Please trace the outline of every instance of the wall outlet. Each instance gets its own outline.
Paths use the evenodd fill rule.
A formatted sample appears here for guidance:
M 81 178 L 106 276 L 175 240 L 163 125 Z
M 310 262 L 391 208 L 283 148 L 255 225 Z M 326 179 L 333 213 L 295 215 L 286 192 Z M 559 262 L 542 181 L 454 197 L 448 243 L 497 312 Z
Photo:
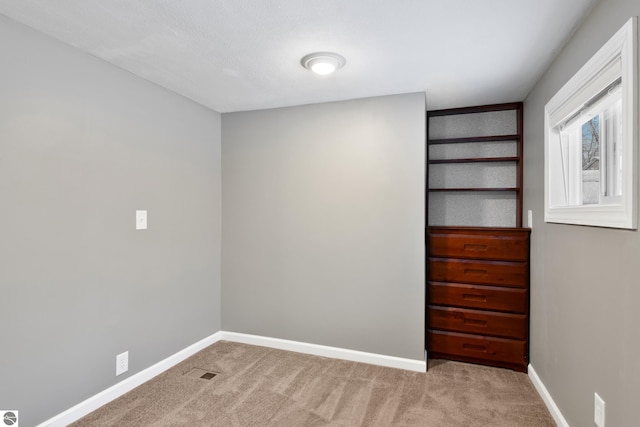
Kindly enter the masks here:
M 594 420 L 595 424 L 599 427 L 605 427 L 605 403 L 603 399 L 596 393 L 594 393 Z
M 533 215 L 532 210 L 528 210 L 527 215 L 527 220 L 528 228 L 532 228 L 533 224 Z
M 128 351 L 125 352 L 117 355 L 116 358 L 116 376 L 118 376 L 128 371 Z
M 145 210 L 136 210 L 136 230 L 146 230 L 147 228 L 147 211 Z

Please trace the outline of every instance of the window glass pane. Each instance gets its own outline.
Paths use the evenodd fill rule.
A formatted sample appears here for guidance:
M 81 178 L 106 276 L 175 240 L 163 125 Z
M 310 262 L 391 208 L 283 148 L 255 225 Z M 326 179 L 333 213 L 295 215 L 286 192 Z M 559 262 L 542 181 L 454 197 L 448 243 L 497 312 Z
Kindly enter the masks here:
M 600 186 L 600 116 L 599 115 L 593 118 L 582 125 L 581 129 L 582 163 L 582 204 L 599 204 Z

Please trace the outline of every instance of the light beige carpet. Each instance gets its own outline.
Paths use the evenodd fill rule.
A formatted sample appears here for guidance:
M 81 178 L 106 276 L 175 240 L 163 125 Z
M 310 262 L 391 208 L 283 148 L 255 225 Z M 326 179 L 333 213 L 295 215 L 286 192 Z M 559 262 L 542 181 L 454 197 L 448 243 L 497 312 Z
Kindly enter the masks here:
M 260 347 L 222 341 L 205 349 L 157 377 L 76 422 L 73 426 L 321 426 L 455 426 L 475 427 L 556 426 L 526 375 L 507 370 L 448 361 L 431 361 L 426 374 L 307 355 Z M 187 375 L 194 368 L 217 372 L 214 378 L 207 380 Z

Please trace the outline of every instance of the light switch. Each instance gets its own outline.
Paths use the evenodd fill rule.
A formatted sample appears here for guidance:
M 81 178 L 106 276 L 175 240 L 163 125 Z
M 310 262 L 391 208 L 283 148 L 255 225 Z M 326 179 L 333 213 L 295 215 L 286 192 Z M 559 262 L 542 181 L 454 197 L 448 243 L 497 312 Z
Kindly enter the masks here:
M 136 230 L 143 230 L 147 229 L 147 211 L 145 210 L 136 210 Z
M 528 226 L 528 228 L 532 228 L 533 224 L 533 217 L 532 210 L 528 210 L 527 220 Z

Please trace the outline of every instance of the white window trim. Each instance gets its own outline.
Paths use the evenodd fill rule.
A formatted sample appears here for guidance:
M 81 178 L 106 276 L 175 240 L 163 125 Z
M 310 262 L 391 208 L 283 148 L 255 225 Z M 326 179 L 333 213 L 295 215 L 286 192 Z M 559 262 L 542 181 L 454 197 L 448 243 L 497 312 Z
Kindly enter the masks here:
M 633 17 L 571 78 L 545 106 L 545 222 L 632 229 L 637 229 L 637 187 L 638 176 L 637 167 L 638 147 L 638 105 L 637 18 Z M 617 58 L 621 58 L 622 82 L 622 117 L 623 121 L 622 138 L 623 154 L 622 202 L 618 204 L 611 204 L 568 206 L 551 206 L 550 176 L 557 176 L 558 172 L 550 170 L 551 158 L 551 145 L 557 142 L 555 127 L 559 122 L 558 117 L 568 117 L 577 110 L 571 108 L 576 99 L 595 96 L 597 92 L 588 93 L 590 84 Z

